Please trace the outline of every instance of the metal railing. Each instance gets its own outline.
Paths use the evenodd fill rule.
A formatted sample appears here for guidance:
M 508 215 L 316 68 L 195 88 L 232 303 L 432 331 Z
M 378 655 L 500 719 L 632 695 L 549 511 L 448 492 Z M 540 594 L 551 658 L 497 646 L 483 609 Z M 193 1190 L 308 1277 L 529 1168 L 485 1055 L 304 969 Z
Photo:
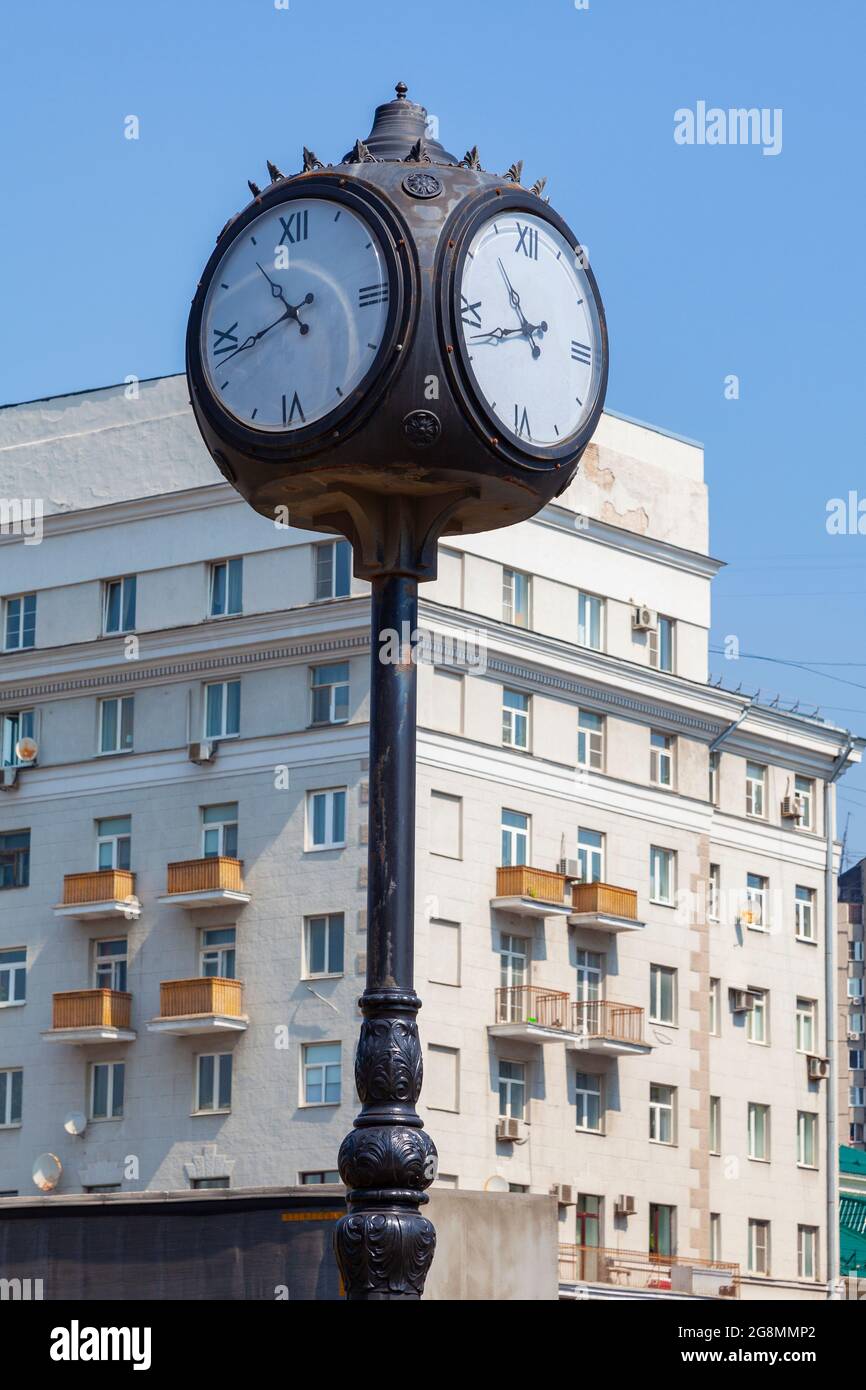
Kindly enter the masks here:
M 605 1000 L 574 1001 L 571 1006 L 571 1031 L 593 1039 L 609 1039 L 630 1043 L 642 1043 L 644 1039 L 644 1011 L 642 1007 L 617 1003 Z
M 739 1265 L 731 1262 L 705 1260 L 686 1256 L 656 1255 L 652 1253 L 597 1247 L 560 1244 L 559 1249 L 559 1276 L 561 1281 L 597 1283 L 648 1291 L 694 1293 L 721 1298 L 739 1298 Z
M 556 991 L 533 985 L 520 985 L 496 988 L 496 1023 L 530 1023 L 545 1027 L 567 1029 L 569 1018 L 569 997 L 566 992 Z

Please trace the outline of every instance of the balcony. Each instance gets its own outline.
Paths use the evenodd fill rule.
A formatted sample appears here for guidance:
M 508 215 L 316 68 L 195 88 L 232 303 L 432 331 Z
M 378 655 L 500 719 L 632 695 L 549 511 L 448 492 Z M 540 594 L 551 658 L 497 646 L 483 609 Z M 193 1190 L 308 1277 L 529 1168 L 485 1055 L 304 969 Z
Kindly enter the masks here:
M 177 1035 L 241 1032 L 248 1028 L 248 1018 L 243 1013 L 243 985 L 241 981 L 219 977 L 202 977 L 190 979 L 165 981 L 160 984 L 160 1015 L 147 1023 L 147 1031 Z
M 571 911 L 566 892 L 568 880 L 564 875 L 551 871 L 523 866 L 497 867 L 496 876 L 496 895 L 490 902 L 494 908 L 533 918 L 543 918 L 553 916 L 567 916 Z
M 569 1046 L 596 1055 L 646 1055 L 652 1048 L 644 1039 L 644 1011 L 642 1007 L 601 1000 L 575 1001 L 571 1006 Z
M 538 1044 L 571 1042 L 576 1048 L 582 1040 L 575 1034 L 569 1032 L 572 1006 L 567 993 L 531 985 L 498 987 L 495 999 L 495 1023 L 487 1027 L 491 1036 Z
M 44 1040 L 75 1045 L 124 1042 L 134 1041 L 137 1035 L 130 1027 L 132 994 L 103 988 L 57 993 L 53 995 L 52 1028 L 41 1033 Z
M 190 909 L 196 909 L 222 905 L 246 906 L 252 896 L 243 889 L 243 861 L 223 856 L 215 856 L 193 860 L 168 863 L 167 892 L 157 899 L 162 903 L 170 903 Z
M 640 1295 L 672 1295 L 732 1299 L 739 1299 L 739 1264 L 720 1261 L 707 1261 L 685 1256 L 659 1256 L 651 1253 L 572 1245 L 559 1245 L 559 1276 L 561 1284 L 588 1284 L 600 1286 L 596 1297 L 605 1298 L 604 1285 L 611 1289 L 610 1297 L 619 1297 L 623 1294 L 612 1290 L 631 1291 Z
M 611 933 L 642 931 L 645 924 L 638 919 L 636 891 L 601 883 L 575 883 L 572 887 L 572 911 L 568 918 L 568 925 Z
M 116 869 L 107 869 L 84 873 L 68 874 L 64 877 L 62 902 L 54 907 L 55 916 L 85 921 L 116 917 L 122 917 L 126 920 L 137 920 L 140 915 L 140 903 L 134 893 L 135 876 L 130 870 Z

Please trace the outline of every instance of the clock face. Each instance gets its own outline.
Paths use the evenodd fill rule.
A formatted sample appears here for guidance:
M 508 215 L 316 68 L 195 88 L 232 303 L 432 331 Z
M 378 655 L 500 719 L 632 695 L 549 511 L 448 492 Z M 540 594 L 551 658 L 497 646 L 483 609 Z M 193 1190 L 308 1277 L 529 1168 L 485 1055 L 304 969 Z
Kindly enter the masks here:
M 232 416 L 256 430 L 282 433 L 302 429 L 340 407 L 364 381 L 376 363 L 385 336 L 392 288 L 382 243 L 370 224 L 343 203 L 319 197 L 287 200 L 263 213 L 236 236 L 213 273 L 202 312 L 201 357 L 210 390 Z
M 462 358 L 476 390 L 499 429 L 528 449 L 560 448 L 584 426 L 597 402 L 603 374 L 603 342 L 598 304 L 579 252 L 547 219 L 521 211 L 502 211 L 483 222 L 469 241 L 459 274 L 459 333 Z

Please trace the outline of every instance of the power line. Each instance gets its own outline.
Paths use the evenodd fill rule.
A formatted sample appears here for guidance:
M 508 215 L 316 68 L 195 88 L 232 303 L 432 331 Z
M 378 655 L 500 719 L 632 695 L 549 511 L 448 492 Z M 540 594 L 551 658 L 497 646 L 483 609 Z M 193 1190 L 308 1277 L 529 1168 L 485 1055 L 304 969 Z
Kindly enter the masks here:
M 803 663 L 754 653 L 739 652 L 736 659 L 758 660 L 788 666 L 814 674 L 824 679 L 866 690 L 866 684 L 849 680 L 814 668 Z M 716 654 L 727 655 L 724 648 L 710 647 L 710 651 Z

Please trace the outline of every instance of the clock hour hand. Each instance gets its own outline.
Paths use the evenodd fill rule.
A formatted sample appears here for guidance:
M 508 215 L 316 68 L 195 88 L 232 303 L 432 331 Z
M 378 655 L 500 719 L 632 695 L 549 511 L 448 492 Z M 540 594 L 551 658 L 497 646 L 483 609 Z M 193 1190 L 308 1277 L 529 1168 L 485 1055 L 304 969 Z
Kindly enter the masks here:
M 502 341 L 507 338 L 515 336 L 523 336 L 523 328 L 509 329 L 498 327 L 497 328 L 483 332 L 470 335 L 470 340 L 481 339 L 489 339 L 498 342 Z
M 298 311 L 304 305 L 313 303 L 315 297 L 310 291 L 299 304 L 295 306 L 290 305 L 286 299 L 282 286 L 276 281 L 271 279 L 260 263 L 255 263 L 271 287 L 271 293 L 275 298 L 279 298 L 286 307 L 286 316 L 293 318 L 298 322 L 301 335 L 306 335 L 309 331 L 309 325 L 303 323 L 300 319 Z
M 519 318 L 521 327 L 519 331 L 527 340 L 531 348 L 532 356 L 536 360 L 540 355 L 540 348 L 533 337 L 535 333 L 541 334 L 547 330 L 547 324 L 544 320 L 539 326 L 530 324 L 522 310 L 519 295 L 512 285 L 501 259 L 497 260 L 508 289 L 509 299 Z

